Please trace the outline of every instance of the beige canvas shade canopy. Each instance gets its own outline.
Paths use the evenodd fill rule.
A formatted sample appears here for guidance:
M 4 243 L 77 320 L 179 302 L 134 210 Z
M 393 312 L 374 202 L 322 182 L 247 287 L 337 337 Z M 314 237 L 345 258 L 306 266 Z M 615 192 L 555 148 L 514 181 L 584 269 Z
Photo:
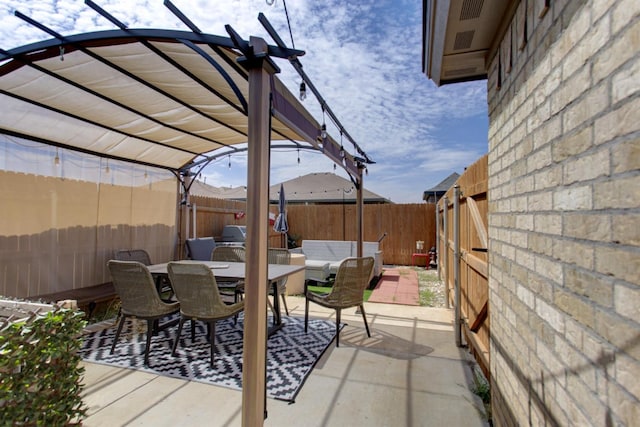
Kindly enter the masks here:
M 240 149 L 238 145 L 247 143 L 248 128 L 247 119 L 248 74 L 236 61 L 240 55 L 230 38 L 172 30 L 112 30 L 56 38 L 6 51 L 0 51 L 0 132 L 61 147 L 115 159 L 180 171 L 205 162 L 215 153 L 232 154 Z M 272 79 L 273 112 L 270 139 L 293 147 L 318 148 L 319 125 L 275 75 Z M 333 145 L 334 152 L 340 148 L 334 140 L 324 140 L 324 146 Z
M 358 190 L 357 232 L 359 245 L 358 254 L 362 257 L 362 173 L 366 163 L 373 163 L 350 137 L 304 73 L 298 59 L 304 52 L 287 48 L 263 16 L 259 18 L 277 44 L 273 47 L 255 36 L 245 41 L 227 25 L 228 37 L 204 34 L 167 0 L 165 4 L 191 31 L 147 29 L 130 29 L 89 0 L 84 1 L 119 29 L 64 36 L 17 12 L 17 16 L 49 34 L 52 39 L 0 52 L 0 134 L 29 140 L 97 156 L 167 169 L 175 174 L 187 191 L 186 178 L 194 168 L 199 169 L 218 156 L 247 150 L 247 246 L 243 378 L 243 425 L 262 425 L 265 412 L 266 347 L 267 264 L 269 149 L 278 144 L 320 150 L 349 173 Z M 272 58 L 284 58 L 296 69 L 340 131 L 352 144 L 357 155 L 351 154 L 331 137 L 322 137 L 321 127 L 276 76 L 278 68 Z

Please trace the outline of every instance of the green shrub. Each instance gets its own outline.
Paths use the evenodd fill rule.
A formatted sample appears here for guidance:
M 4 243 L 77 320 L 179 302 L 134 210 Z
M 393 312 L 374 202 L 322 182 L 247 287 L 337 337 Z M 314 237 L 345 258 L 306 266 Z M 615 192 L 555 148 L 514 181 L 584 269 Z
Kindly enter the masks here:
M 482 373 L 477 366 L 473 366 L 473 383 L 471 387 L 472 392 L 478 396 L 479 396 L 483 403 L 486 417 L 491 425 L 492 420 L 491 403 L 491 395 L 490 384 Z
M 81 359 L 77 352 L 81 346 L 81 336 L 85 323 L 82 312 L 58 308 L 44 314 L 32 314 L 28 319 L 14 323 L 6 322 L 0 323 L 0 418 L 2 425 L 54 426 L 79 424 L 86 411 L 80 396 L 82 389 L 81 379 L 84 369 L 78 365 Z

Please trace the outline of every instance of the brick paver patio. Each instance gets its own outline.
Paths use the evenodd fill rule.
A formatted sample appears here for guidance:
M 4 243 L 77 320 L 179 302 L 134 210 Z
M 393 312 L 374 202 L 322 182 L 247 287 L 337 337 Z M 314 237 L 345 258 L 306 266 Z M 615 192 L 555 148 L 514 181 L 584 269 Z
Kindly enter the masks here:
M 369 299 L 368 302 L 385 303 L 419 306 L 419 285 L 417 273 L 413 269 L 407 268 L 385 268 L 381 278 Z

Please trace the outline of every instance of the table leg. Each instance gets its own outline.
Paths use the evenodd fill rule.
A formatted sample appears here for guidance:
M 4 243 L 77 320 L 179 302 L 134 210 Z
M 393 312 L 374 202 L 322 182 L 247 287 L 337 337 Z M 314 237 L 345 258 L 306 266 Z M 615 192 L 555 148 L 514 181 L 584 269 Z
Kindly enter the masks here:
M 278 296 L 277 281 L 271 282 L 272 289 L 274 293 L 274 301 L 273 305 L 274 313 L 274 323 L 272 327 L 268 331 L 269 336 L 276 332 L 278 330 L 283 327 L 282 318 L 280 311 L 280 305 Z M 267 294 L 267 299 L 269 296 Z

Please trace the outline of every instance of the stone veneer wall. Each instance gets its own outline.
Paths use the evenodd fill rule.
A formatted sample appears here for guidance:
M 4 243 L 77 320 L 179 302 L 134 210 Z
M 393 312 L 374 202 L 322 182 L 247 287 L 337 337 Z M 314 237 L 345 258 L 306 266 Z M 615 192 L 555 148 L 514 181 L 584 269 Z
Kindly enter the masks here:
M 638 425 L 640 413 L 640 0 L 521 0 L 490 66 L 488 83 L 489 121 L 489 224 L 492 406 L 495 425 Z

